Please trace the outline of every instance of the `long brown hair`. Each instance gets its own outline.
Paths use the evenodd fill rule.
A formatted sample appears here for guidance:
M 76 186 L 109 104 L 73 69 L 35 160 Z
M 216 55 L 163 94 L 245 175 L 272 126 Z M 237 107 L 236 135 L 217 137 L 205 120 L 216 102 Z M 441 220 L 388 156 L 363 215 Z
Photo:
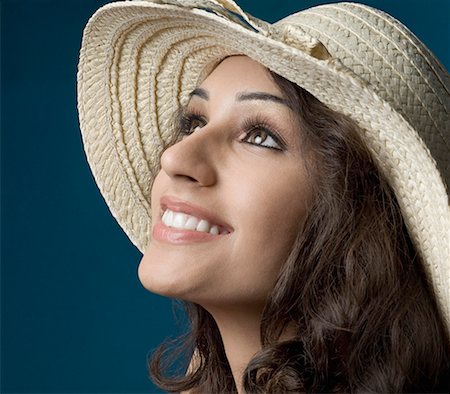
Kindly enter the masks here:
M 361 138 L 359 129 L 351 119 L 328 108 L 308 92 L 274 73 L 270 74 L 299 115 L 299 133 L 307 161 L 307 169 L 314 182 L 315 200 L 265 306 L 260 329 L 262 348 L 252 359 L 244 372 L 243 383 L 246 392 L 257 393 L 305 392 L 421 392 L 448 391 L 449 344 L 446 332 L 422 270 L 420 259 L 409 237 L 395 195 L 378 170 Z M 167 392 L 177 392 L 197 388 L 200 392 L 217 393 L 237 392 L 218 328 L 212 316 L 199 305 L 182 301 L 190 324 L 188 332 L 177 341 L 165 342 L 155 351 L 149 364 L 149 373 L 156 385 Z M 289 339 L 280 341 L 280 336 L 289 325 L 296 333 Z M 186 374 L 186 368 L 195 350 L 197 362 Z M 172 369 L 175 364 L 180 365 L 180 354 L 185 357 L 178 374 Z

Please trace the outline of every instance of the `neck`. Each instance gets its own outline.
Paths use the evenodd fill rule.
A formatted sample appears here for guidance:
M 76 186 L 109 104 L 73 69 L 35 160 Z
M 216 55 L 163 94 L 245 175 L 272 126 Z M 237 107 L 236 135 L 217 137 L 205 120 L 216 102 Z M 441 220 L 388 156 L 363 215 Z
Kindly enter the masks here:
M 225 351 L 233 376 L 235 383 L 239 393 L 243 393 L 242 382 L 242 375 L 251 358 L 261 349 L 260 332 L 261 310 L 236 309 L 232 311 L 228 310 L 210 310 L 211 315 L 213 316 L 219 329 L 222 339 Z

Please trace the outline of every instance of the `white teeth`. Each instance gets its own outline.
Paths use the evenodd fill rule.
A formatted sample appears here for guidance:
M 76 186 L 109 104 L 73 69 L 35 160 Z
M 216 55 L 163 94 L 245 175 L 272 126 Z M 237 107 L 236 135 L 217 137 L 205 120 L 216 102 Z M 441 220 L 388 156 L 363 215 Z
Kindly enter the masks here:
M 196 228 L 197 231 L 204 232 L 209 232 L 209 227 L 210 227 L 208 222 L 207 221 L 202 219 L 198 224 Z
M 217 225 L 211 225 L 208 221 L 204 219 L 200 219 L 190 215 L 184 213 L 178 212 L 174 212 L 168 209 L 167 209 L 162 216 L 162 221 L 166 226 L 175 228 L 180 229 L 191 230 L 195 230 L 201 232 L 208 232 L 213 235 L 225 234 L 229 233 L 226 229 L 221 231 Z
M 189 216 L 188 220 L 186 221 L 185 228 L 189 230 L 195 230 L 198 224 L 199 220 L 192 216 Z
M 162 221 L 168 226 L 172 226 L 173 218 L 174 215 L 172 211 L 168 210 L 166 212 L 167 214 L 164 220 Z
M 187 219 L 187 215 L 186 214 L 177 212 L 178 213 L 174 213 L 174 219 L 173 217 L 172 227 L 179 229 L 183 229 L 185 225 Z

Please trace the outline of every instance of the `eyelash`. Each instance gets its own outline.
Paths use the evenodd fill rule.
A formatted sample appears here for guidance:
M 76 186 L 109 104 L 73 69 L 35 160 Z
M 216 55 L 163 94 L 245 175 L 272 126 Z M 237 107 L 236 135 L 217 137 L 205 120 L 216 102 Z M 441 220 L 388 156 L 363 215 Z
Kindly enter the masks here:
M 194 132 L 190 130 L 194 121 L 197 121 L 202 124 L 206 124 L 204 117 L 199 113 L 192 111 L 189 112 L 185 110 L 181 109 L 178 118 L 178 122 L 177 120 L 179 134 L 182 136 L 190 135 Z
M 257 144 L 247 142 L 253 145 L 261 147 L 281 151 L 285 151 L 286 145 L 283 140 L 276 131 L 274 131 L 272 127 L 268 125 L 268 122 L 263 118 L 255 116 L 245 119 L 243 126 L 246 134 L 244 139 L 248 139 L 254 131 L 263 131 L 274 140 L 273 141 L 280 147 L 274 147 Z
M 256 116 L 245 119 L 242 127 L 245 133 L 245 136 L 242 141 L 255 146 L 278 151 L 284 151 L 286 148 L 286 144 L 276 131 L 274 131 L 272 127 L 267 124 L 267 121 L 259 116 Z M 180 137 L 188 136 L 193 133 L 192 126 L 193 122 L 198 121 L 202 128 L 207 123 L 204 117 L 201 113 L 192 110 L 188 111 L 182 108 L 178 117 L 178 130 Z M 280 147 L 267 146 L 246 141 L 255 131 L 262 131 L 274 140 L 273 141 Z

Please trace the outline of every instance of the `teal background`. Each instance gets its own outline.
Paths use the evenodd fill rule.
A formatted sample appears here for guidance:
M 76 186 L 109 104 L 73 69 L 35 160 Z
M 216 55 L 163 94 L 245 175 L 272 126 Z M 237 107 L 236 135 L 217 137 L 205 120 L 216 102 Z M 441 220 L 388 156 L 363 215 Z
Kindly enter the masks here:
M 76 108 L 76 68 L 82 30 L 89 17 L 105 1 L 59 0 L 1 0 L 1 13 L 1 393 L 149 393 L 158 391 L 146 377 L 146 357 L 165 337 L 177 333 L 170 300 L 148 293 L 140 284 L 137 277 L 137 267 L 142 255 L 128 240 L 109 212 L 94 182 L 86 162 L 79 132 Z M 363 1 L 389 12 L 411 28 L 449 68 L 449 28 L 450 0 L 415 1 L 387 0 Z M 246 11 L 272 22 L 294 11 L 320 3 L 316 1 L 247 1 L 239 1 Z

